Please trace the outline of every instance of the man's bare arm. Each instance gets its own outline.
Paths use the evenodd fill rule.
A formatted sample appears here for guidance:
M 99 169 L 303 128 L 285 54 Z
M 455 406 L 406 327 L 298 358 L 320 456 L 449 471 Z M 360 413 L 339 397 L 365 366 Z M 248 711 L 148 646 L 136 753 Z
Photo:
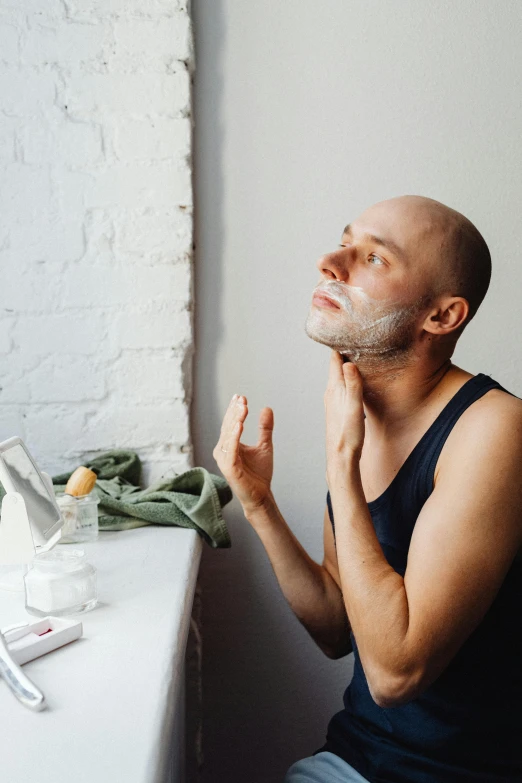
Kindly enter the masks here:
M 242 445 L 240 438 L 248 411 L 246 397 L 234 395 L 224 416 L 219 440 L 213 452 L 214 458 L 241 504 L 246 518 L 255 529 L 264 545 L 283 593 L 293 611 L 327 657 L 338 658 L 351 652 L 348 621 L 341 591 L 330 521 L 325 513 L 325 564 L 321 566 L 310 558 L 291 531 L 278 509 L 270 488 L 273 470 L 273 455 L 272 434 L 274 423 L 273 410 L 267 407 L 261 410 L 259 420 L 259 439 L 255 446 Z
M 244 514 L 259 536 L 265 548 L 282 591 L 292 610 L 319 647 L 329 658 L 336 659 L 349 654 L 352 650 L 350 635 L 350 628 L 340 587 L 330 522 L 326 511 L 324 522 L 325 557 L 323 565 L 316 563 L 305 551 L 284 520 L 272 495 L 263 508 Z
M 491 605 L 522 542 L 522 487 L 519 476 L 522 453 L 522 402 L 505 398 L 501 403 L 492 395 L 489 400 L 483 397 L 466 410 L 450 433 L 433 492 L 424 505 L 416 522 L 409 549 L 404 579 L 390 567 L 377 540 L 363 492 L 358 461 L 331 472 L 329 482 L 335 516 L 339 567 L 344 599 L 372 696 L 381 707 L 394 707 L 416 698 L 437 678 L 482 619 Z

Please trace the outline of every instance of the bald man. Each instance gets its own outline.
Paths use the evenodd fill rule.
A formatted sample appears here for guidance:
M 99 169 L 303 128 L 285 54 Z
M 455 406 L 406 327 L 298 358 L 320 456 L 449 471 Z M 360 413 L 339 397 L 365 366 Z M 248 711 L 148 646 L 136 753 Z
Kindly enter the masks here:
M 491 262 L 487 245 L 476 227 L 463 215 L 433 199 L 405 196 L 375 204 L 345 228 L 338 248 L 318 259 L 321 280 L 314 292 L 306 327 L 308 336 L 332 349 L 325 400 L 328 497 L 324 518 L 324 563 L 311 560 L 282 517 L 271 491 L 273 411 L 266 407 L 260 412 L 258 445 L 246 446 L 240 440 L 248 410 L 245 396 L 233 396 L 213 455 L 265 547 L 286 600 L 322 651 L 333 660 L 354 652 L 354 675 L 344 694 L 344 707 L 328 723 L 325 745 L 289 768 L 284 783 L 365 783 L 495 783 L 522 779 L 522 401 L 484 373 L 473 375 L 451 362 L 457 340 L 477 311 L 490 284 Z

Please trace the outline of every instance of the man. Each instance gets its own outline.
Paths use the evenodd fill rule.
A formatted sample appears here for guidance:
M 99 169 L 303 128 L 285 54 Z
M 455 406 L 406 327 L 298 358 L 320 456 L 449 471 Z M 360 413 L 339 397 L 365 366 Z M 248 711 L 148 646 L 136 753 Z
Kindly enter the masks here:
M 310 558 L 285 523 L 271 494 L 273 413 L 269 407 L 261 410 L 259 443 L 252 447 L 240 443 L 248 400 L 236 394 L 225 415 L 214 457 L 265 547 L 282 590 L 295 614 L 327 656 L 335 659 L 354 651 L 354 676 L 344 695 L 344 709 L 330 720 L 325 746 L 290 767 L 284 783 L 350 781 L 380 783 L 487 783 L 522 780 L 522 403 L 485 374 L 473 375 L 450 362 L 457 340 L 476 312 L 488 289 L 492 263 L 484 238 L 467 218 L 437 201 L 417 196 L 404 196 L 375 204 L 344 230 L 340 247 L 318 260 L 321 281 L 316 288 L 306 326 L 307 335 L 333 349 L 325 398 L 328 496 L 324 519 L 324 560 L 321 566 Z

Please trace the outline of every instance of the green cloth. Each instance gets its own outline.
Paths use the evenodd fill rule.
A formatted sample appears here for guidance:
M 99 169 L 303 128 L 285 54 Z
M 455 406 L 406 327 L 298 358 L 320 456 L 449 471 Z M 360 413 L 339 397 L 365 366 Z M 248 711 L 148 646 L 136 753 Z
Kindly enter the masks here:
M 146 489 L 140 488 L 141 462 L 139 456 L 131 450 L 111 450 L 81 464 L 95 471 L 98 477 L 92 493 L 99 498 L 99 527 L 101 531 L 123 530 L 152 524 L 179 526 L 196 530 L 212 548 L 230 548 L 231 540 L 220 509 L 233 498 L 228 484 L 223 478 L 210 473 L 202 467 L 196 467 L 174 477 L 159 479 Z M 72 471 L 52 477 L 55 493 L 63 493 Z

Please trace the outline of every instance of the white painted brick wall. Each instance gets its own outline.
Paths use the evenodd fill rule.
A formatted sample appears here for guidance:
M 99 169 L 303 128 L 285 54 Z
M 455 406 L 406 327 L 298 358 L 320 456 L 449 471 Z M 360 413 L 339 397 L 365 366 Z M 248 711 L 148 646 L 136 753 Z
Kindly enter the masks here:
M 193 464 L 189 428 L 192 346 L 192 280 L 191 77 L 193 62 L 190 11 L 187 0 L 0 0 L 0 310 L 0 440 L 18 434 L 26 440 L 42 467 L 52 474 L 79 463 L 81 458 L 114 448 L 133 448 L 144 458 L 144 483 L 185 470 Z

